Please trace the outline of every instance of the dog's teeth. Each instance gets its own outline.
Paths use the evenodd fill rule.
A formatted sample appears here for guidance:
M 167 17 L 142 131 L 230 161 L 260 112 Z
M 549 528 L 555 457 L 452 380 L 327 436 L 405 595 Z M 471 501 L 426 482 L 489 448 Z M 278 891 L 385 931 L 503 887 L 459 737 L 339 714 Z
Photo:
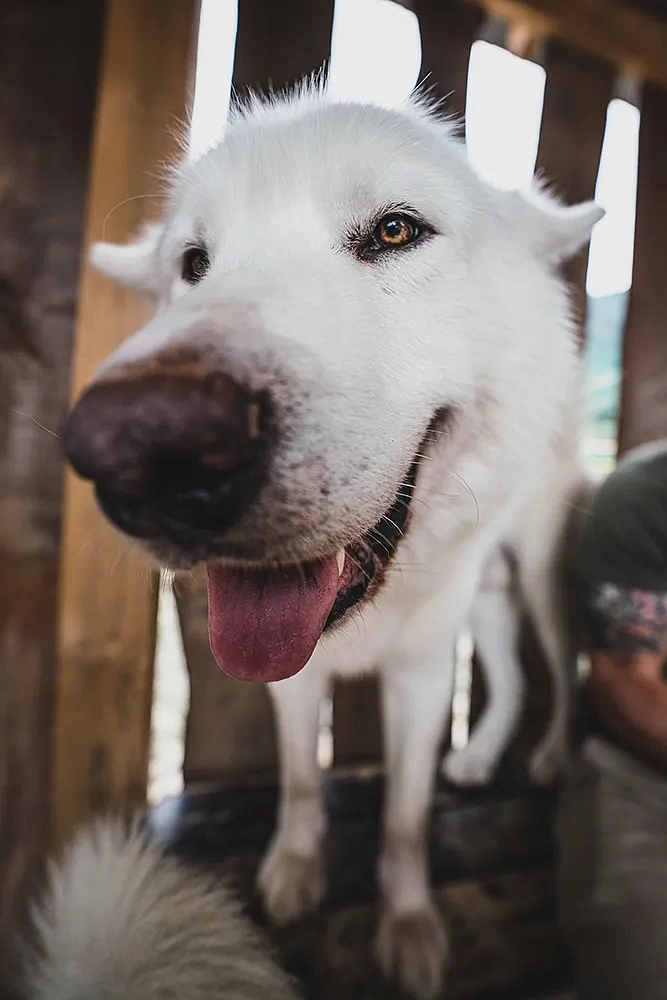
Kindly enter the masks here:
M 337 563 L 340 576 L 342 574 L 345 562 L 345 551 L 346 550 L 342 549 L 338 551 L 336 558 Z

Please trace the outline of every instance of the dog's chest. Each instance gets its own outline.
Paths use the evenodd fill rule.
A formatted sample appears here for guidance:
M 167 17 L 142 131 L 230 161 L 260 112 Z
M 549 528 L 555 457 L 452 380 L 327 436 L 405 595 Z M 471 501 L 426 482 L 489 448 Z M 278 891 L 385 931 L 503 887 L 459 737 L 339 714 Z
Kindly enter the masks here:
M 382 606 L 378 607 L 370 605 L 351 616 L 349 620 L 321 641 L 313 656 L 313 665 L 332 676 L 351 677 L 378 670 L 386 658 L 390 649 L 399 642 L 405 624 L 403 615 L 392 615 Z
M 443 588 L 433 564 L 427 572 L 406 574 L 397 566 L 392 572 L 392 577 L 373 598 L 367 601 L 340 626 L 320 642 L 313 657 L 314 666 L 333 676 L 352 676 L 381 670 L 384 664 L 401 657 L 403 651 L 407 652 L 413 644 L 422 625 L 426 607 L 431 606 L 437 615 L 437 596 Z

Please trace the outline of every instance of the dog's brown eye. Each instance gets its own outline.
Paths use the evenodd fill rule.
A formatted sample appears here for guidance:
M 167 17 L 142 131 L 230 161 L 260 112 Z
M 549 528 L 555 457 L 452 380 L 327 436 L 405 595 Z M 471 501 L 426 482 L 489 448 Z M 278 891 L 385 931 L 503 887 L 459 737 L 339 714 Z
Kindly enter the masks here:
M 191 284 L 195 284 L 203 278 L 210 266 L 210 260 L 207 252 L 205 248 L 200 246 L 194 246 L 186 249 L 182 256 L 181 271 L 181 275 L 184 280 Z
M 417 223 L 406 215 L 395 213 L 382 218 L 373 232 L 373 238 L 378 246 L 388 248 L 398 248 L 403 247 L 414 241 L 419 235 L 420 231 Z

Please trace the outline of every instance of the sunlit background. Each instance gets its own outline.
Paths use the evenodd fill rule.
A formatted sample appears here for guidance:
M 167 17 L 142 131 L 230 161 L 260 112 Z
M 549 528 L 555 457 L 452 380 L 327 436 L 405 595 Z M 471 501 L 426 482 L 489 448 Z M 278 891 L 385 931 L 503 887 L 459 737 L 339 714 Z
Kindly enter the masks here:
M 586 337 L 587 391 L 587 421 L 582 447 L 583 457 L 593 474 L 603 474 L 611 468 L 615 451 L 620 380 L 622 332 L 632 271 L 639 121 L 639 109 L 617 98 L 610 103 L 595 197 L 608 214 L 595 228 L 591 245 L 587 278 L 588 307 Z M 527 187 L 535 167 L 544 96 L 545 72 L 539 65 L 480 40 L 472 46 L 466 104 L 467 150 L 472 166 L 488 181 L 507 190 Z M 399 106 L 420 81 L 421 43 L 416 15 L 391 0 L 336 0 L 328 88 L 335 97 Z M 153 802 L 182 788 L 183 730 L 187 710 L 188 686 L 173 594 L 163 591 L 159 619 L 150 793 Z M 224 129 L 229 105 L 237 20 L 237 0 L 202 0 L 196 84 L 190 139 L 190 155 L 196 157 L 218 140 Z M 468 669 L 461 670 L 454 709 L 453 743 L 460 746 L 467 738 Z M 378 51 L 401 50 L 401 60 L 368 60 L 368 37 Z M 464 637 L 460 654 L 463 663 L 469 661 L 469 643 Z M 328 755 L 325 738 L 322 755 Z

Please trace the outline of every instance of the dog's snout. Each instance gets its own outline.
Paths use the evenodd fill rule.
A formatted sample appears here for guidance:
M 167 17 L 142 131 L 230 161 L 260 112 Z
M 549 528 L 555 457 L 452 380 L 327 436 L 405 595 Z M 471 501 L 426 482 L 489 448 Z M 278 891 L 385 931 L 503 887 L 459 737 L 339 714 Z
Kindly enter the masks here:
M 253 394 L 224 373 L 154 372 L 98 381 L 84 394 L 67 419 L 62 435 L 64 450 L 75 471 L 95 484 L 99 500 L 106 514 L 129 534 L 144 538 L 177 532 L 222 532 L 243 514 L 260 487 L 267 457 L 270 419 L 268 399 Z

